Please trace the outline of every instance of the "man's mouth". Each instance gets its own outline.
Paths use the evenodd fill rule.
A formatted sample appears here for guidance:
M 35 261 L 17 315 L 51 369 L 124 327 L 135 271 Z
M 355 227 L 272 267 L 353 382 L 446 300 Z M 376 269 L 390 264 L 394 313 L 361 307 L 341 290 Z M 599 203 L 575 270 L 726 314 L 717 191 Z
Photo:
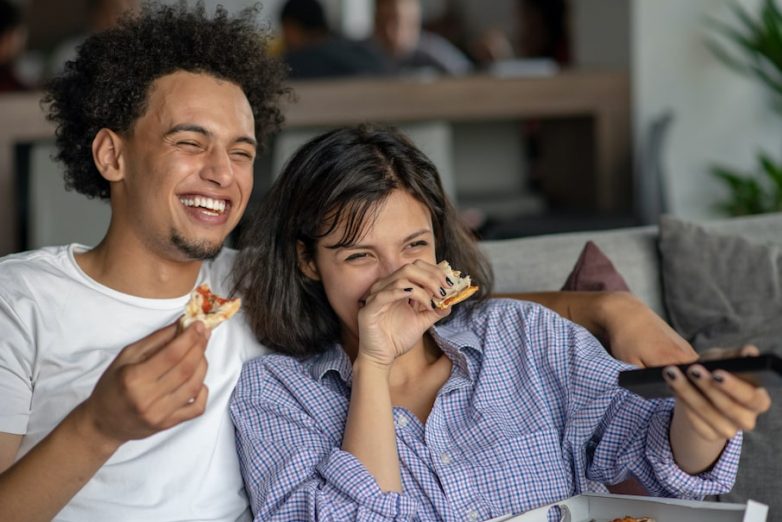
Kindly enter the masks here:
M 194 196 L 192 197 L 180 197 L 180 202 L 187 207 L 198 208 L 206 214 L 216 216 L 223 214 L 228 206 L 230 205 L 227 200 L 216 199 L 203 196 Z

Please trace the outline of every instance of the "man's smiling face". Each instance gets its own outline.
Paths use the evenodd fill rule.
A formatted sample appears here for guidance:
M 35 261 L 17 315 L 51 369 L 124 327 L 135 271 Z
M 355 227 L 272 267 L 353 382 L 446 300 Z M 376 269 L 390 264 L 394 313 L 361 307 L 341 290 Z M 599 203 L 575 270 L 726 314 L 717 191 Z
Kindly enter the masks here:
M 211 258 L 218 253 L 225 239 L 238 223 L 246 207 L 253 185 L 253 164 L 256 152 L 253 115 L 249 102 L 239 86 L 209 75 L 180 71 L 158 78 L 151 86 L 145 112 L 136 122 L 129 136 L 124 137 L 120 162 L 122 166 L 122 179 L 113 183 L 111 191 L 113 220 L 117 219 L 146 248 L 164 257 L 182 261 Z

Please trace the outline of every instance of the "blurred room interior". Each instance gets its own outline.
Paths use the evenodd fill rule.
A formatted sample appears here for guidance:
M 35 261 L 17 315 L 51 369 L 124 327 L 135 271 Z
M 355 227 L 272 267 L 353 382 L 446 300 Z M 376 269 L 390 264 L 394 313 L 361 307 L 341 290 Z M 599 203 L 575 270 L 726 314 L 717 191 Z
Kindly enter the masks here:
M 752 165 L 758 149 L 779 153 L 780 117 L 769 109 L 768 93 L 761 86 L 724 66 L 708 48 L 709 18 L 730 18 L 733 3 L 755 10 L 763 0 L 351 0 L 322 0 L 322 21 L 307 2 L 299 2 L 299 26 L 280 22 L 286 0 L 265 0 L 260 17 L 277 35 L 270 45 L 291 64 L 294 97 L 286 103 L 286 124 L 257 162 L 254 200 L 260 199 L 292 151 L 310 137 L 332 127 L 368 121 L 394 124 L 405 130 L 434 161 L 465 220 L 481 238 L 494 239 L 549 233 L 653 224 L 663 212 L 696 219 L 718 217 L 717 205 L 727 189 L 709 172 L 717 163 L 742 168 Z M 112 13 L 95 14 L 96 5 L 113 4 L 116 10 L 134 5 L 133 1 L 70 0 L 67 4 L 58 0 L 7 0 L 21 9 L 19 24 L 27 40 L 12 62 L 2 64 L 19 84 L 0 95 L 0 254 L 72 241 L 92 245 L 104 235 L 109 205 L 64 191 L 58 165 L 53 162 L 53 130 L 40 109 L 41 84 L 63 64 L 85 34 L 111 23 Z M 231 12 L 256 3 L 249 0 L 204 1 L 208 10 L 221 3 Z M 379 29 L 380 3 L 390 17 L 386 29 Z M 420 25 L 409 33 L 400 25 L 411 19 Z M 292 7 L 287 21 L 298 21 Z M 436 55 L 442 51 L 447 56 L 441 64 Z

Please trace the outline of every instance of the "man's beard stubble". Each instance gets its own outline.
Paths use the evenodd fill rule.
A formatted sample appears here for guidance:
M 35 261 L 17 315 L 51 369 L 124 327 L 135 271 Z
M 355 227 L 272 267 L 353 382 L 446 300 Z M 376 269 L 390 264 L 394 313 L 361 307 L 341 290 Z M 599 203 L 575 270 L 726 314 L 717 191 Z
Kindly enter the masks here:
M 222 243 L 215 245 L 205 241 L 188 241 L 175 231 L 171 231 L 170 241 L 180 252 L 186 255 L 189 259 L 196 260 L 209 260 L 214 258 L 219 254 L 223 247 Z

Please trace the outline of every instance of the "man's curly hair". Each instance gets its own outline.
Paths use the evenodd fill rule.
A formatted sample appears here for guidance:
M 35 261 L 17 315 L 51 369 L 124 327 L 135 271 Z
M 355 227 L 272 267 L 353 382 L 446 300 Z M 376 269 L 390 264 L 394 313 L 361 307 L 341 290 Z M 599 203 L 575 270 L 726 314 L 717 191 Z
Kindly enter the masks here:
M 183 1 L 172 7 L 153 2 L 145 4 L 140 13 L 124 17 L 115 27 L 90 37 L 79 47 L 77 59 L 67 62 L 63 74 L 49 82 L 42 103 L 48 106 L 48 119 L 56 124 L 57 159 L 65 164 L 65 186 L 90 197 L 109 198 L 109 184 L 96 169 L 92 155 L 92 140 L 101 127 L 126 135 L 130 134 L 137 119 L 144 114 L 151 85 L 158 78 L 180 70 L 206 74 L 235 83 L 243 90 L 252 109 L 257 140 L 262 147 L 267 137 L 278 129 L 283 120 L 279 105 L 280 97 L 291 92 L 284 84 L 286 73 L 284 66 L 266 53 L 268 34 L 257 26 L 258 6 L 246 9 L 233 18 L 220 6 L 212 17 L 208 17 L 202 2 L 191 8 Z

